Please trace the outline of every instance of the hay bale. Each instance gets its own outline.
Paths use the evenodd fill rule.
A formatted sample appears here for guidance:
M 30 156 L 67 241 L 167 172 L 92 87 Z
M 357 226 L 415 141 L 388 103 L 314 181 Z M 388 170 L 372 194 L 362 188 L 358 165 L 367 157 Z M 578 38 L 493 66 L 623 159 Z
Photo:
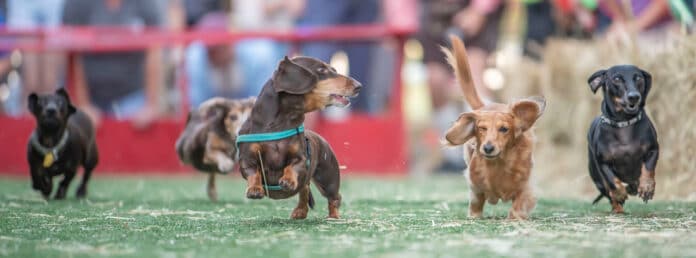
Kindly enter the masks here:
M 621 47 L 601 41 L 583 41 L 567 39 L 550 40 L 543 52 L 543 61 L 539 63 L 527 60 L 512 69 L 503 69 L 509 83 L 502 94 L 507 98 L 541 94 L 547 98 L 546 112 L 537 125 L 536 132 L 538 139 L 537 150 L 535 154 L 536 168 L 535 172 L 540 190 L 547 196 L 580 196 L 588 198 L 597 193 L 588 176 L 587 165 L 586 133 L 591 122 L 600 112 L 601 92 L 593 96 L 587 84 L 587 78 L 595 71 L 619 64 L 634 64 L 653 74 L 653 87 L 647 101 L 647 111 L 657 128 L 661 151 L 657 169 L 658 183 L 656 197 L 665 199 L 682 198 L 696 198 L 691 189 L 696 181 L 691 175 L 696 169 L 696 160 L 693 156 L 696 140 L 696 115 L 696 57 L 696 36 L 680 38 L 659 48 L 627 46 Z

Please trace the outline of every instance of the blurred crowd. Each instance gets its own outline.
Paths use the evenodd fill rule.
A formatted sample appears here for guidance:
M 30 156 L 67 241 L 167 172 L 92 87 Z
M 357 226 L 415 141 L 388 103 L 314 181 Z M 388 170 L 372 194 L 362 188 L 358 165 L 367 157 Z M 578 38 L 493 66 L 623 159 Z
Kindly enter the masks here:
M 54 28 L 60 26 L 125 26 L 131 28 L 160 28 L 164 30 L 231 31 L 286 30 L 307 27 L 399 22 L 394 20 L 413 20 L 421 25 L 414 36 L 421 54 L 407 56 L 409 61 L 420 65 L 406 67 L 421 71 L 428 106 L 416 110 L 428 110 L 428 131 L 443 132 L 466 106 L 452 97 L 461 95 L 438 47 L 447 44 L 446 35 L 453 34 L 463 38 L 467 46 L 472 71 L 481 95 L 488 99 L 496 99 L 495 86 L 484 75 L 487 69 L 496 65 L 494 56 L 506 34 L 520 34 L 520 53 L 533 59 L 543 58 L 539 54 L 548 37 L 604 38 L 609 41 L 623 41 L 636 34 L 644 40 L 660 40 L 670 31 L 690 32 L 693 21 L 694 1 L 687 0 L 375 0 L 0 0 L 0 22 L 8 29 Z M 66 71 L 73 71 L 74 85 L 70 85 L 74 102 L 98 124 L 104 116 L 132 121 L 135 127 L 143 128 L 159 117 L 176 112 L 183 95 L 193 107 L 214 95 L 238 98 L 257 95 L 283 55 L 301 54 L 316 57 L 327 62 L 344 60 L 344 72 L 367 85 L 351 110 L 375 114 L 385 110 L 390 99 L 401 96 L 390 96 L 397 57 L 395 43 L 386 39 L 382 42 L 312 42 L 297 46 L 262 38 L 241 41 L 234 44 L 211 45 L 195 42 L 180 49 L 153 48 L 141 51 L 110 53 L 82 53 L 75 62 L 66 62 L 65 53 L 15 51 L 2 53 L 0 63 L 0 110 L 5 114 L 20 116 L 26 113 L 24 101 L 29 92 L 46 92 L 65 85 Z M 445 150 L 437 163 L 441 170 L 459 170 L 464 166 L 459 150 Z M 177 94 L 177 72 L 185 73 L 188 85 L 186 95 Z M 412 83 L 406 75 L 404 84 Z M 329 112 L 326 116 L 337 116 Z

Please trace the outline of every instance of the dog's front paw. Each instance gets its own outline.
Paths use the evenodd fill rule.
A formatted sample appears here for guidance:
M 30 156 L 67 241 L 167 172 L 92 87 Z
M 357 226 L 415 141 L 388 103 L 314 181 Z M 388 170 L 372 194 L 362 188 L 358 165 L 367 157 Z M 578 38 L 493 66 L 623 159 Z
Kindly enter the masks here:
M 234 166 L 234 162 L 232 160 L 226 159 L 218 159 L 217 164 L 218 162 L 218 170 L 219 168 L 220 172 L 227 173 L 232 171 Z
M 615 179 L 615 189 L 610 191 L 609 193 L 612 200 L 616 202 L 621 204 L 625 202 L 625 201 L 628 197 L 628 192 L 627 194 L 626 188 L 622 182 L 617 179 L 616 181 Z
M 279 181 L 279 185 L 284 189 L 282 190 L 290 191 L 294 191 L 297 187 L 298 184 L 296 178 L 295 178 L 288 176 L 283 176 Z
M 54 199 L 59 200 L 65 199 L 66 195 L 66 188 L 60 187 L 62 188 L 59 188 L 54 197 Z
M 641 177 L 640 180 L 638 190 L 638 196 L 643 199 L 643 201 L 647 203 L 647 202 L 653 198 L 656 184 L 654 179 L 653 178 L 645 177 Z
M 247 188 L 246 193 L 246 197 L 250 199 L 261 199 L 263 198 L 265 194 L 264 190 L 262 186 L 251 186 Z
M 85 186 L 80 186 L 77 191 L 76 194 L 77 198 L 85 198 L 87 194 L 87 187 Z
M 292 219 L 304 219 L 307 217 L 308 209 L 306 208 L 295 208 L 292 213 L 291 216 Z

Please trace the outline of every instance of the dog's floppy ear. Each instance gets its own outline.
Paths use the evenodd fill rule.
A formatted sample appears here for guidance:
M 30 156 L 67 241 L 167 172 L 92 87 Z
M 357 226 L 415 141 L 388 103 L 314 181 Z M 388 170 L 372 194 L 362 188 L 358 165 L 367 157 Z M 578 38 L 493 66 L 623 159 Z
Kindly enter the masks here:
M 468 112 L 460 115 L 459 118 L 455 122 L 453 126 L 448 129 L 445 135 L 445 139 L 448 145 L 461 145 L 466 143 L 470 138 L 474 136 L 475 130 L 475 125 L 476 117 L 473 112 Z
M 280 63 L 272 79 L 273 85 L 276 92 L 284 92 L 292 94 L 306 94 L 312 90 L 317 81 L 316 76 L 309 70 L 297 64 L 285 56 L 283 60 Z
M 652 82 L 652 78 L 651 74 L 641 69 L 639 69 L 643 76 L 645 84 L 645 92 L 643 92 L 643 97 L 646 98 L 651 88 Z
M 593 93 L 596 93 L 597 89 L 604 84 L 606 70 L 599 70 L 594 73 L 589 77 L 588 82 L 589 86 Z
M 524 99 L 513 103 L 511 108 L 512 112 L 515 117 L 516 127 L 515 135 L 518 136 L 522 133 L 531 128 L 536 121 L 543 113 L 545 106 L 545 99 L 541 97 L 533 97 L 535 98 Z
M 27 100 L 28 106 L 28 108 L 30 112 L 36 114 L 36 113 L 38 110 L 38 95 L 35 93 L 31 93 L 28 97 L 28 102 Z
M 67 104 L 68 111 L 68 115 L 73 114 L 76 112 L 76 108 L 73 106 L 70 100 L 69 96 L 67 92 L 64 88 L 58 88 L 55 93 L 60 96 L 62 96 L 65 100 Z

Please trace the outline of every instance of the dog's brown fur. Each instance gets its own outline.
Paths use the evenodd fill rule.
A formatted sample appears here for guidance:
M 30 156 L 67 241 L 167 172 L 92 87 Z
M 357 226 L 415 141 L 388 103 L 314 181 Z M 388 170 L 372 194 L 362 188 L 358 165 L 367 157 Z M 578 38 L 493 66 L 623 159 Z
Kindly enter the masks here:
M 259 142 L 239 142 L 241 173 L 248 183 L 246 198 L 259 199 L 267 196 L 273 199 L 283 199 L 299 194 L 299 202 L 290 216 L 294 219 L 305 219 L 308 211 L 314 203 L 309 184 L 313 182 L 322 195 L 328 199 L 329 218 L 339 218 L 339 211 L 341 196 L 339 192 L 340 184 L 340 176 L 338 162 L 328 142 L 312 131 L 307 130 L 302 133 L 278 140 Z M 296 128 L 304 122 L 305 113 L 322 109 L 328 106 L 346 106 L 350 104 L 349 97 L 356 97 L 362 85 L 352 78 L 338 74 L 334 68 L 320 60 L 308 57 L 295 57 L 291 59 L 286 57 L 279 64 L 271 79 L 264 86 L 252 111 L 250 118 L 242 127 L 240 134 L 251 134 L 283 131 Z M 282 190 L 265 190 L 264 182 L 270 185 L 279 185 Z
M 217 200 L 217 195 L 215 179 L 217 173 L 226 173 L 232 171 L 235 163 L 236 151 L 235 142 L 239 129 L 248 117 L 255 102 L 255 97 L 241 100 L 234 100 L 217 97 L 203 102 L 197 109 L 190 111 L 187 121 L 186 126 L 176 143 L 176 149 L 180 159 L 183 163 L 191 165 L 199 171 L 209 173 L 207 191 L 209 198 L 213 201 Z
M 457 121 L 446 133 L 446 141 L 451 145 L 465 145 L 465 157 L 469 163 L 469 172 L 468 176 L 471 194 L 471 199 L 469 207 L 469 217 L 478 218 L 482 216 L 484 203 L 496 204 L 499 200 L 512 201 L 512 206 L 508 217 L 512 219 L 527 219 L 536 202 L 530 184 L 530 175 L 532 167 L 532 155 L 534 136 L 531 129 L 534 123 L 542 115 L 545 105 L 545 99 L 536 97 L 521 100 L 508 104 L 493 103 L 485 104 L 477 94 L 469 69 L 465 47 L 457 37 L 451 37 L 453 47 L 451 51 L 443 48 L 453 69 L 466 98 L 473 111 L 461 114 Z

